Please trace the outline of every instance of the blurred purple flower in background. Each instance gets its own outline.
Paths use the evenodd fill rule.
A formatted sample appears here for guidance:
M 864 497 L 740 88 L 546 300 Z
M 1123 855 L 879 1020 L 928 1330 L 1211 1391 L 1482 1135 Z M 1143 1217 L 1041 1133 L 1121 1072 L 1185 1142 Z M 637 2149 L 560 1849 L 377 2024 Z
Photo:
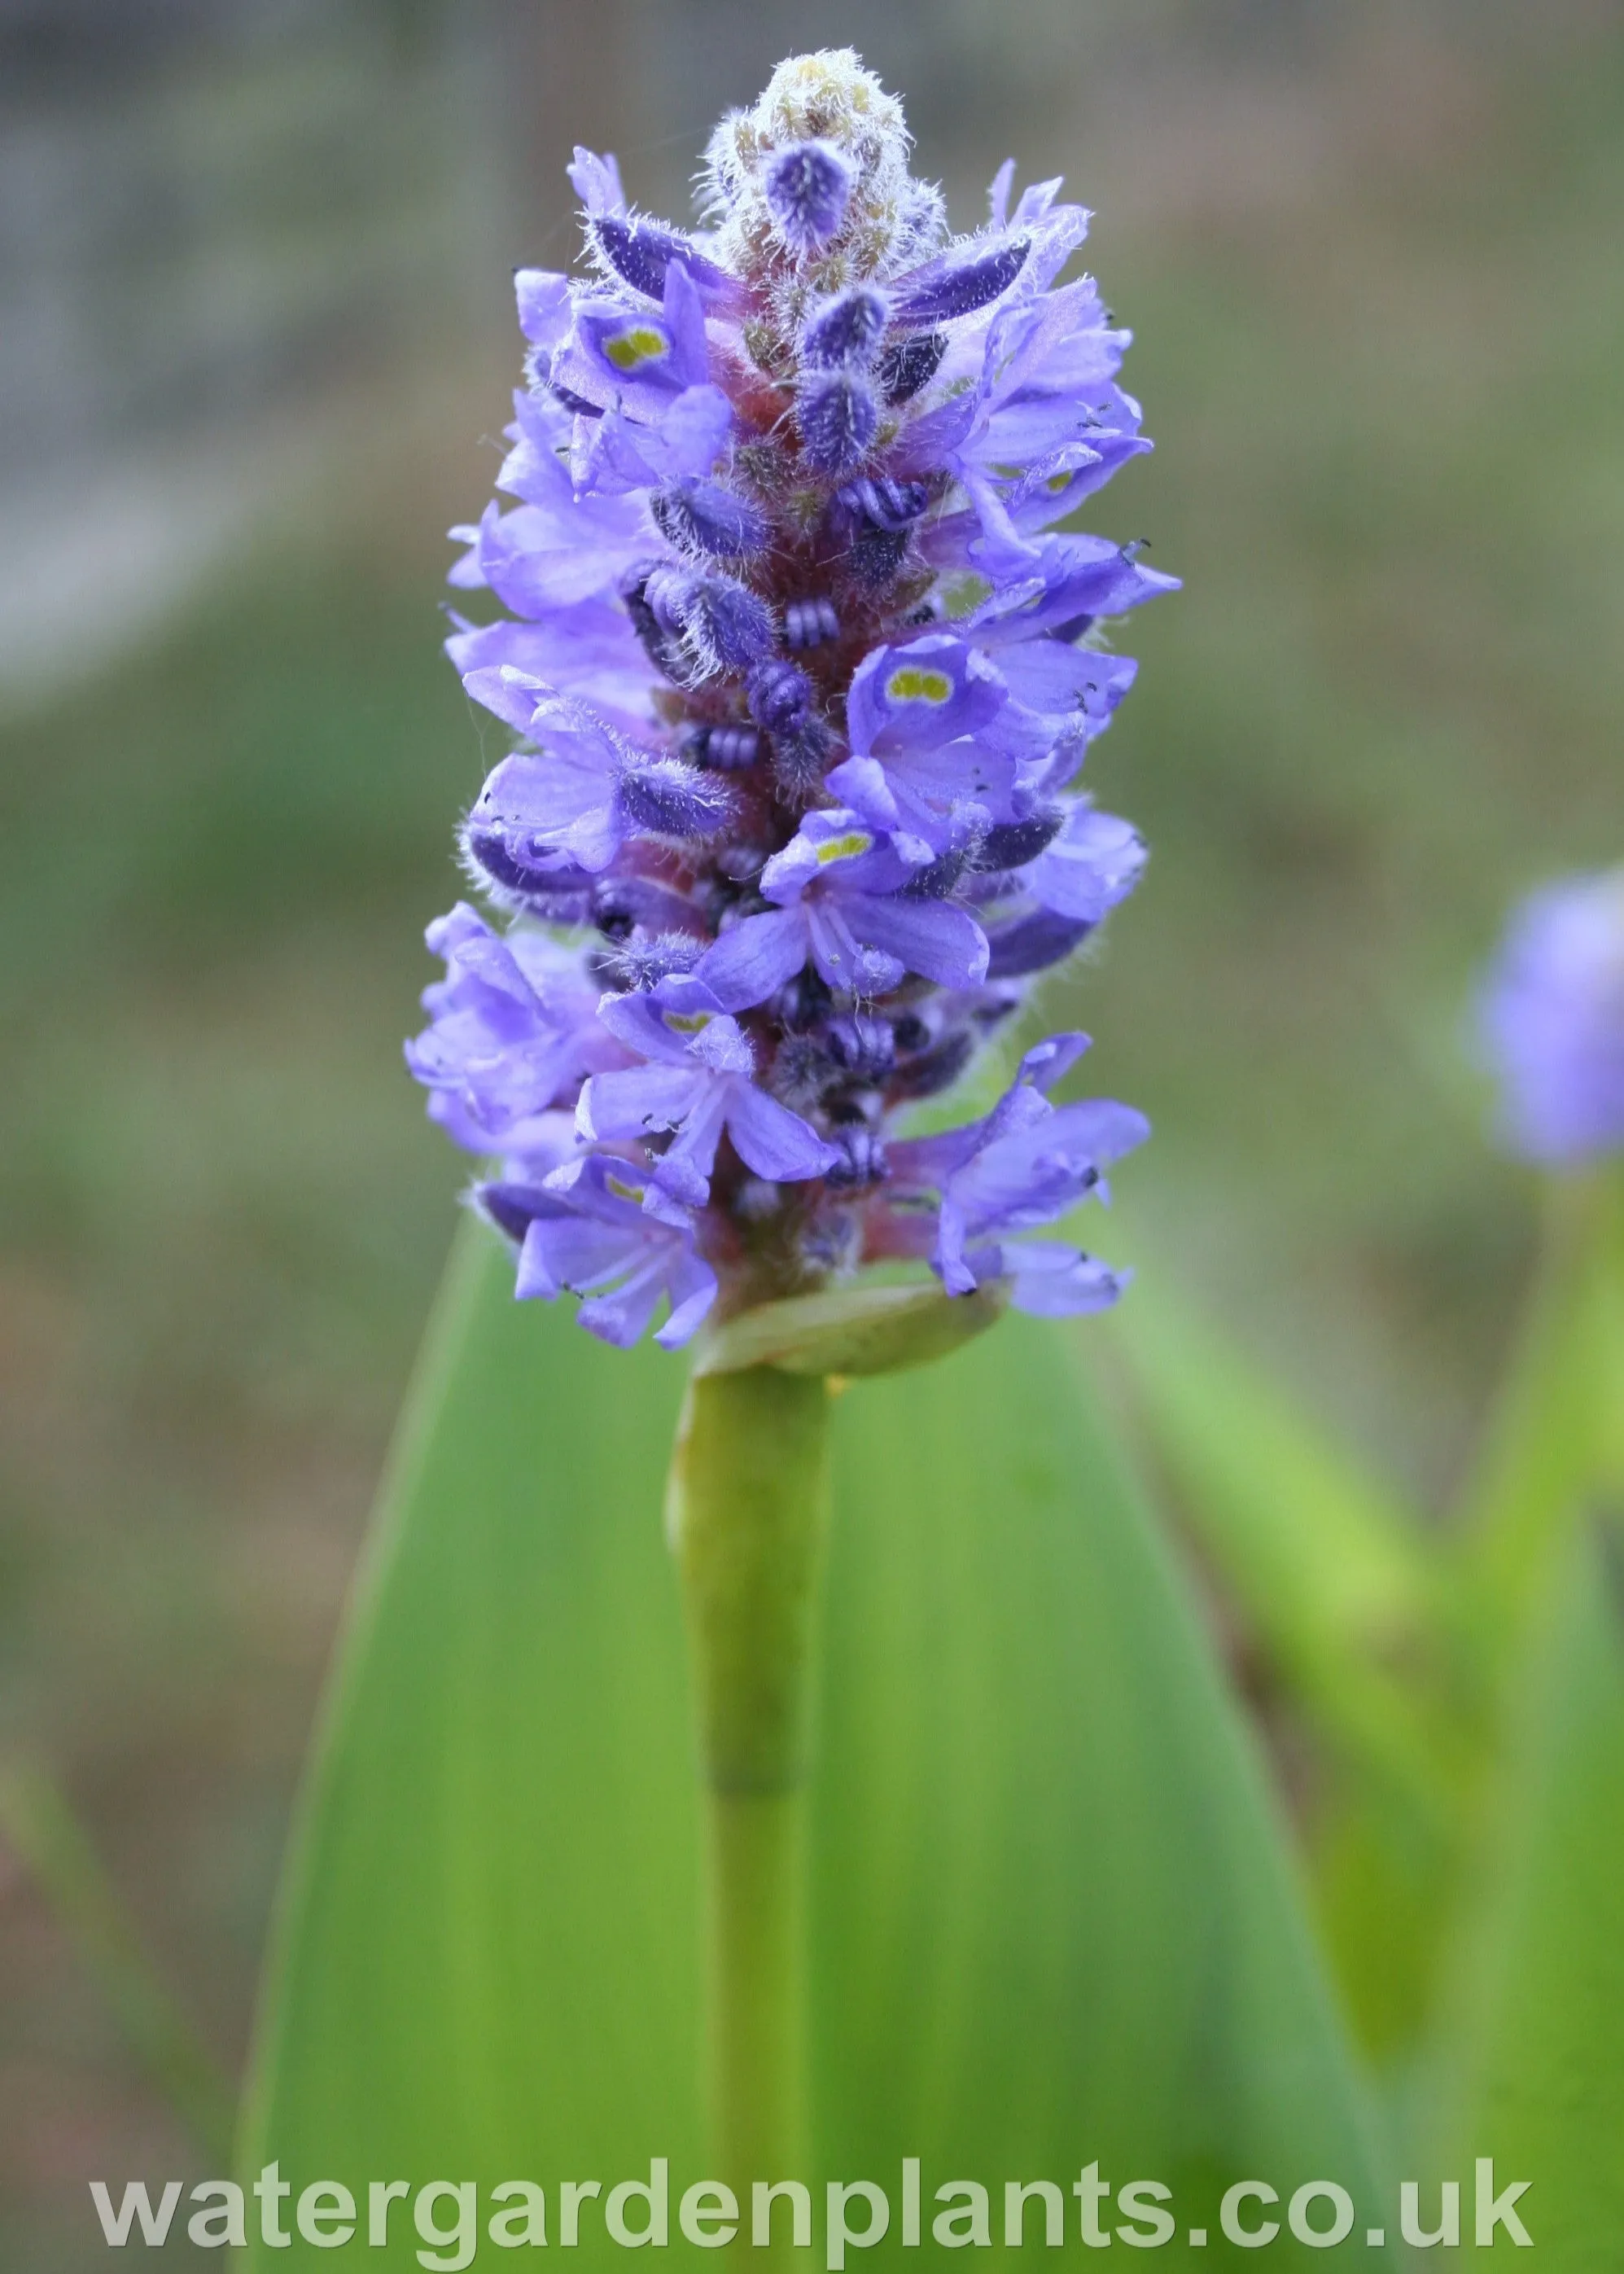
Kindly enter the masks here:
M 462 833 L 472 881 L 511 920 L 505 944 L 466 908 L 430 930 L 449 976 L 424 998 L 433 1022 L 408 1055 L 448 1134 L 500 1163 L 475 1201 L 520 1249 L 519 1293 L 585 1295 L 583 1322 L 614 1343 L 637 1339 L 665 1298 L 665 1342 L 685 1340 L 706 1314 L 812 1289 L 871 1260 L 927 1259 L 952 1294 L 998 1277 L 1026 1308 L 1084 1311 L 1115 1299 L 1119 1279 L 1068 1246 L 1019 1240 L 1100 1187 L 1100 1170 L 1147 1133 L 1126 1107 L 1050 1104 L 1043 1092 L 1083 1047 L 1077 1036 L 1040 1047 L 993 1114 L 944 1136 L 907 1138 L 898 1117 L 959 1080 L 1039 973 L 1061 960 L 1138 881 L 1144 849 L 1128 824 L 1095 810 L 1075 778 L 1134 674 L 1103 643 L 1101 621 L 1173 586 L 1121 546 L 1055 528 L 1147 441 L 1116 375 L 1125 344 L 1086 277 L 1058 283 L 1088 218 L 1046 182 L 1011 201 L 1012 165 L 1000 170 L 984 230 L 951 239 L 938 191 L 911 177 L 901 108 L 846 50 L 785 63 L 754 109 L 725 119 L 708 154 L 704 231 L 687 234 L 628 207 L 613 159 L 576 153 L 590 275 L 519 274 L 516 293 L 530 355 L 499 486 L 515 503 L 467 529 L 457 586 L 491 593 L 509 615 L 459 628 L 448 645 L 470 693 L 523 738 L 485 783 Z
M 1501 1125 L 1512 1147 L 1528 1159 L 1555 1167 L 1573 1167 L 1624 1148 L 1624 868 L 1572 877 L 1532 894 L 1515 914 L 1483 992 L 1479 1016 L 1487 1051 L 1501 1084 Z

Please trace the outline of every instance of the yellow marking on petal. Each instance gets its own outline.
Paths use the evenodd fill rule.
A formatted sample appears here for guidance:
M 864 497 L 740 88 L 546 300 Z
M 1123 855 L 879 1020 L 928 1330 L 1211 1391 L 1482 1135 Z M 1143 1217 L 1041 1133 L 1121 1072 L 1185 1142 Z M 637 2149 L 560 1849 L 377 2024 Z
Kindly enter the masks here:
M 1049 476 L 1045 486 L 1050 495 L 1057 495 L 1064 492 L 1072 478 L 1072 474 L 1067 471 Z
M 953 682 L 950 675 L 941 671 L 915 665 L 898 666 L 887 679 L 885 690 L 888 697 L 896 702 L 921 701 L 942 705 L 951 700 L 953 691 Z
M 663 1014 L 664 1022 L 673 1033 L 691 1035 L 703 1032 L 710 1022 L 714 1014 L 704 1012 L 684 1014 L 667 1010 Z
M 827 840 L 817 847 L 816 856 L 819 865 L 828 865 L 836 861 L 861 855 L 871 848 L 874 841 L 872 836 L 861 832 L 850 832 L 839 837 Z
M 613 1194 L 630 1202 L 640 1203 L 643 1197 L 642 1189 L 616 1178 L 613 1173 L 606 1173 L 605 1179 L 606 1188 Z
M 669 352 L 670 342 L 664 331 L 650 323 L 631 325 L 620 332 L 607 335 L 603 342 L 603 353 L 617 370 L 629 373 L 647 364 L 663 359 Z

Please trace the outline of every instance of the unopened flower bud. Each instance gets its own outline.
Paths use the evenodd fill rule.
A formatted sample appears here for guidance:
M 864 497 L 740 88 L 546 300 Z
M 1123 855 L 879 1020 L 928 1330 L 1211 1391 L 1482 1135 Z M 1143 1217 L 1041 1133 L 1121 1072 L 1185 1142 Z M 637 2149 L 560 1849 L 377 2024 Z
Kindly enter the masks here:
M 846 215 L 853 183 L 853 169 L 842 154 L 825 140 L 808 140 L 775 154 L 768 162 L 763 179 L 767 206 L 785 241 L 796 254 L 804 255 L 823 250 L 838 232 Z

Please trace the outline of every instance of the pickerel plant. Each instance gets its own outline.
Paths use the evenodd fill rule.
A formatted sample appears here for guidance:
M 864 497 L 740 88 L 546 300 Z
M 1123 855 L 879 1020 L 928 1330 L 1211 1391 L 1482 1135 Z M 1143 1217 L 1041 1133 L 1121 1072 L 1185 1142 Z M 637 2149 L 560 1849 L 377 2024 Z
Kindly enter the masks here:
M 457 628 L 448 647 L 470 692 L 520 738 L 487 780 L 461 832 L 465 868 L 501 925 L 462 904 L 428 933 L 447 968 L 409 1060 L 447 1133 L 498 1166 L 473 1186 L 473 1204 L 514 1246 L 520 1297 L 580 1295 L 582 1323 L 612 1344 L 635 1343 L 666 1305 L 656 1339 L 673 1348 L 703 1330 L 673 1472 L 668 1518 L 684 1580 L 709 1804 L 710 2086 L 721 2158 L 733 2174 L 800 2168 L 801 1826 L 831 1378 L 914 1363 L 988 1324 L 1004 1301 L 1050 1316 L 1109 1306 L 1120 1276 L 1066 1242 L 1022 1239 L 1082 1201 L 1147 1128 L 1124 1104 L 1050 1100 L 1087 1041 L 1066 1032 L 1031 1047 L 993 1110 L 934 1133 L 908 1133 L 909 1111 L 960 1082 L 1041 973 L 1059 964 L 1136 884 L 1145 856 L 1136 832 L 1076 787 L 1085 755 L 1133 679 L 1101 626 L 1173 584 L 1116 542 L 1056 530 L 1147 441 L 1116 375 L 1125 345 L 1088 277 L 1060 282 L 1088 222 L 1049 181 L 1012 200 L 1012 163 L 999 170 L 983 230 L 950 237 L 939 191 L 912 177 L 901 108 L 847 50 L 786 62 L 755 107 L 722 122 L 704 169 L 705 229 L 685 233 L 628 207 L 613 160 L 576 151 L 587 272 L 517 275 L 528 366 L 499 484 L 517 506 L 486 509 L 453 582 L 492 592 L 511 614 Z M 936 1276 L 914 1284 L 862 1269 L 913 1262 Z
M 1568 878 L 1534 893 L 1515 914 L 1482 997 L 1480 1012 L 1485 1043 L 1501 1085 L 1501 1126 L 1511 1148 L 1531 1161 L 1560 1169 L 1576 1170 L 1624 1150 L 1624 869 Z
M 1552 1553 L 1590 1498 L 1616 1506 L 1624 1489 L 1624 1402 L 1618 1387 L 1624 1354 L 1624 868 L 1567 876 L 1530 893 L 1514 912 L 1477 998 L 1479 1046 L 1496 1083 L 1498 1133 L 1505 1148 L 1543 1173 L 1543 1247 L 1531 1301 L 1469 1498 L 1468 1526 L 1483 1539 L 1485 1610 L 1492 1629 L 1515 1631 Z

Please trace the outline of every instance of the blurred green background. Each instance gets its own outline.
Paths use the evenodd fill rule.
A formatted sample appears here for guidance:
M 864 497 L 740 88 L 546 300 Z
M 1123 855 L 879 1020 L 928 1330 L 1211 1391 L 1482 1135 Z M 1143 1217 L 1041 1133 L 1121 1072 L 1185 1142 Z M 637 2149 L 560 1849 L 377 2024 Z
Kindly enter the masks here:
M 793 47 L 851 41 L 909 101 L 921 169 L 944 177 L 966 227 L 1006 151 L 1098 209 L 1092 261 L 1139 340 L 1129 369 L 1159 451 L 1120 477 L 1092 520 L 1188 581 L 1131 629 L 1142 680 L 1094 763 L 1101 795 L 1146 829 L 1154 865 L 1066 1005 L 1095 1034 L 1094 1081 L 1152 1113 L 1157 1140 L 1125 1176 L 1107 1249 L 1178 1280 L 1395 1478 L 1445 1502 L 1511 1328 L 1534 1238 L 1529 1180 L 1492 1156 L 1464 1018 L 1471 982 L 1511 894 L 1551 872 L 1624 851 L 1624 15 L 1613 4 L 1336 5 L 1334 0 L 947 0 L 790 7 L 782 0 L 10 1 L 0 11 L 0 313 L 6 423 L 0 446 L 0 1740 L 58 1771 L 222 2060 L 240 2062 L 278 1853 L 319 1682 L 387 1432 L 448 1239 L 460 1165 L 425 1122 L 398 1053 L 430 970 L 420 929 L 455 895 L 450 830 L 499 745 L 437 652 L 445 526 L 483 505 L 518 358 L 504 295 L 511 266 L 568 257 L 568 143 L 616 148 L 635 196 L 678 211 L 707 124 Z M 198 2169 L 19 1865 L 0 1856 L 0 2261 L 45 2274 L 101 2263 L 85 2178 Z

